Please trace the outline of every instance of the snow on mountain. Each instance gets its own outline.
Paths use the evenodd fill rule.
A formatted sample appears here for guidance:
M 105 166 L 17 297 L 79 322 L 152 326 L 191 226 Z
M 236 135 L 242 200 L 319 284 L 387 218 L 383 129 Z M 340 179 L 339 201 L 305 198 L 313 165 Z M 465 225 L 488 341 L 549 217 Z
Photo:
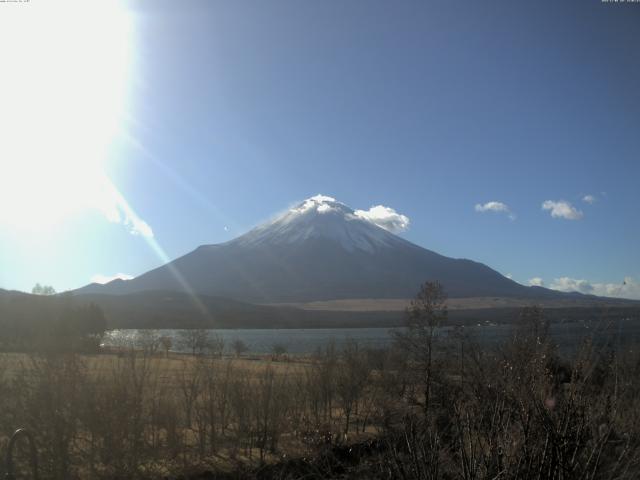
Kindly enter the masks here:
M 377 248 L 392 247 L 403 240 L 361 216 L 356 215 L 353 209 L 329 196 L 317 195 L 310 198 L 271 221 L 261 225 L 231 242 L 243 246 L 256 246 L 262 244 L 272 245 L 300 243 L 309 240 L 322 238 L 336 242 L 348 251 L 360 250 L 371 253 L 375 252 Z

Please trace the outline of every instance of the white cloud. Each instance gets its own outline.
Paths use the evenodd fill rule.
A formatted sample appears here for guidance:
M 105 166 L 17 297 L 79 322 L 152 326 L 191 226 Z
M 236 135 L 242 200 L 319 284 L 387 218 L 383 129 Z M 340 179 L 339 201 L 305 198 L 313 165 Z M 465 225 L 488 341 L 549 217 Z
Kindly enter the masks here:
M 111 222 L 123 225 L 127 229 L 130 234 L 151 238 L 154 236 L 152 228 L 144 221 L 131 212 L 118 209 L 114 204 L 113 208 L 106 210 L 103 209 L 106 219 Z
M 575 279 L 568 277 L 555 278 L 549 287 L 553 289 L 566 292 L 579 292 L 585 294 L 590 294 L 600 296 L 615 297 L 619 298 L 636 299 L 640 300 L 640 283 L 632 277 L 626 277 L 622 283 L 592 283 L 583 279 Z
M 541 287 L 544 286 L 544 282 L 542 278 L 538 277 L 534 277 L 530 279 L 529 278 L 528 282 L 530 286 L 537 286 Z
M 563 200 L 557 201 L 548 200 L 542 203 L 542 210 L 549 210 L 553 218 L 562 218 L 570 220 L 578 220 L 583 217 L 583 213 L 579 210 L 574 207 L 568 202 Z
M 578 292 L 588 294 L 593 294 L 593 287 L 588 281 L 580 279 L 575 279 L 567 277 L 561 277 L 553 280 L 553 281 L 550 285 L 551 289 L 567 292 Z
M 152 228 L 144 221 L 137 217 L 127 217 L 122 223 L 128 228 L 129 232 L 133 235 L 139 235 L 144 237 L 151 238 L 154 236 Z
M 100 189 L 95 196 L 95 207 L 102 212 L 106 219 L 110 222 L 123 225 L 133 235 L 138 235 L 150 238 L 154 236 L 153 231 L 149 224 L 140 218 L 112 182 L 105 178 Z
M 593 195 L 589 194 L 584 196 L 583 195 L 582 201 L 589 204 L 593 204 L 597 201 L 597 197 Z
M 483 204 L 475 204 L 475 211 L 482 213 L 489 212 L 504 213 L 508 215 L 511 220 L 515 220 L 516 216 L 510 209 L 507 205 L 501 202 L 497 201 L 490 201 Z
M 129 280 L 135 278 L 131 275 L 122 273 L 118 273 L 112 276 L 108 276 L 101 274 L 97 274 L 91 277 L 91 282 L 94 283 L 105 284 L 113 280 L 118 279 L 125 280 Z
M 384 229 L 395 233 L 403 231 L 409 228 L 410 221 L 408 217 L 397 212 L 392 208 L 380 205 L 371 207 L 369 210 L 357 210 L 353 213 L 358 217 L 367 220 Z
M 491 201 L 484 204 L 476 204 L 474 209 L 478 212 L 485 212 L 489 211 L 500 212 L 509 212 L 509 209 L 507 205 L 501 202 Z

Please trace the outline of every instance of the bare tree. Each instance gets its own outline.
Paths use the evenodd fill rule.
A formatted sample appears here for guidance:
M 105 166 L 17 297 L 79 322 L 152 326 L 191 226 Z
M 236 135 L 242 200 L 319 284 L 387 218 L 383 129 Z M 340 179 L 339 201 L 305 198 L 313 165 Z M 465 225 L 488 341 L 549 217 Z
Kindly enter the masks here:
M 220 358 L 223 356 L 225 346 L 225 342 L 224 338 L 219 335 L 215 334 L 209 336 L 207 343 L 207 350 L 210 356 Z
M 254 431 L 261 462 L 264 462 L 267 449 L 275 454 L 280 436 L 285 427 L 288 408 L 290 387 L 286 375 L 277 375 L 270 366 L 258 372 L 255 383 L 252 387 L 253 399 Z
M 232 348 L 238 358 L 249 350 L 248 346 L 243 340 L 239 339 L 235 339 L 232 343 Z
M 428 412 L 434 373 L 433 365 L 434 345 L 438 328 L 446 323 L 448 314 L 446 303 L 446 295 L 442 286 L 438 281 L 433 282 L 426 282 L 421 286 L 420 290 L 407 309 L 407 315 L 406 330 L 396 332 L 396 341 L 399 347 L 407 352 L 413 371 L 417 373 L 416 383 L 421 387 L 423 399 L 421 403 L 425 414 Z M 420 403 L 419 399 L 415 400 Z
M 358 344 L 353 340 L 349 340 L 346 344 L 341 353 L 341 364 L 337 371 L 336 391 L 342 408 L 345 422 L 344 431 L 345 437 L 349 432 L 349 430 L 352 413 L 355 409 L 357 415 L 358 404 L 362 396 L 365 389 L 371 373 L 371 369 L 366 357 L 365 353 L 360 350 Z
M 208 347 L 209 343 L 209 332 L 205 329 L 189 329 L 180 331 L 180 337 L 183 347 L 191 351 L 193 355 L 202 355 Z
M 172 348 L 173 344 L 173 342 L 170 336 L 168 336 L 164 335 L 159 338 L 159 341 L 161 345 L 165 352 L 165 355 L 168 359 L 170 349 Z
M 192 425 L 194 405 L 201 392 L 202 386 L 201 371 L 195 363 L 184 362 L 180 374 L 178 385 L 181 393 L 182 407 L 185 417 L 185 427 L 191 429 Z
M 157 352 L 161 345 L 160 338 L 157 330 L 146 329 L 138 331 L 137 342 L 138 347 L 142 349 L 145 354 L 153 356 Z
M 281 344 L 274 344 L 272 347 L 272 359 L 275 360 L 280 360 L 282 356 L 286 354 L 287 352 L 287 348 L 285 345 Z

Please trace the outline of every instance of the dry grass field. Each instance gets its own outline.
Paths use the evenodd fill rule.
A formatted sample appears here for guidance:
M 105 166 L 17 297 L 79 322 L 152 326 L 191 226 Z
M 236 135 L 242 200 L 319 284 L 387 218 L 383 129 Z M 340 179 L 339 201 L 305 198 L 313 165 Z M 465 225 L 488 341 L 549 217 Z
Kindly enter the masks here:
M 194 372 L 206 363 L 208 368 L 222 369 L 229 368 L 236 375 L 255 379 L 268 368 L 278 376 L 293 378 L 300 378 L 311 369 L 311 361 L 308 357 L 289 355 L 282 359 L 275 359 L 270 355 L 257 356 L 206 358 L 201 356 L 171 352 L 167 355 L 161 352 L 147 357 L 139 350 L 135 356 L 135 369 L 146 369 L 150 376 L 157 378 L 161 386 L 177 391 L 186 372 Z M 108 352 L 92 354 L 77 354 L 76 359 L 83 366 L 89 379 L 96 380 L 119 373 L 125 364 L 131 366 L 131 352 L 124 351 L 120 353 Z M 37 360 L 32 354 L 22 353 L 0 353 L 0 363 L 5 380 L 13 380 L 25 374 Z

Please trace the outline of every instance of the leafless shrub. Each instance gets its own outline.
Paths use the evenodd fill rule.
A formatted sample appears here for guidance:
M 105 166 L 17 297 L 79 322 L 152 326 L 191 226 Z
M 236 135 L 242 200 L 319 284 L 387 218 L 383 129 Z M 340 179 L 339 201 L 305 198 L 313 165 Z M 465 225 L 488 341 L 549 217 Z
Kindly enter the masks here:
M 272 355 L 272 360 L 277 361 L 281 359 L 285 356 L 287 352 L 287 348 L 285 345 L 281 344 L 274 344 L 271 349 Z
M 249 346 L 242 340 L 240 339 L 236 339 L 232 342 L 231 346 L 237 358 L 241 356 L 249 350 Z
M 192 353 L 192 355 L 201 355 L 205 353 L 209 347 L 209 331 L 205 329 L 186 329 L 179 332 L 181 346 Z
M 355 341 L 349 340 L 345 345 L 340 355 L 340 364 L 336 374 L 336 390 L 340 403 L 344 418 L 344 436 L 348 434 L 353 412 L 358 413 L 358 408 L 363 396 L 371 375 L 371 367 L 365 352 L 360 349 Z

